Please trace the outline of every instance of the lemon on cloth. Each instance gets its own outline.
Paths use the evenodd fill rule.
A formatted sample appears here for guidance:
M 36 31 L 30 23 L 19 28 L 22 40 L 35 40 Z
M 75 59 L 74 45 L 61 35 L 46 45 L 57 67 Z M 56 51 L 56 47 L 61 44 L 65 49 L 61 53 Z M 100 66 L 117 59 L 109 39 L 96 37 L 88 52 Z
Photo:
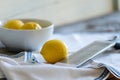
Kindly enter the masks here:
M 17 29 L 17 30 L 21 29 L 21 27 L 25 24 L 20 20 L 10 20 L 8 21 L 4 24 L 5 29 L 6 28 L 13 29 Z
M 34 22 L 26 22 L 22 27 L 21 29 L 24 30 L 35 30 L 43 28 L 38 24 L 39 23 Z
M 40 52 L 45 60 L 49 63 L 55 63 L 62 60 L 63 59 L 67 57 L 67 49 L 65 45 L 61 40 L 53 39 L 54 40 L 49 40 L 46 42 L 44 44 Z

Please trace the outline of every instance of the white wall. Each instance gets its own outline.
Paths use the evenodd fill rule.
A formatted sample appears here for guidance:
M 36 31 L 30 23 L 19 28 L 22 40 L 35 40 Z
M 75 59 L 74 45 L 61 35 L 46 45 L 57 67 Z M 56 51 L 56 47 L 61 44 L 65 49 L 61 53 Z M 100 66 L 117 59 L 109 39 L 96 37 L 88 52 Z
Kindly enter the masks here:
M 87 19 L 101 15 L 103 15 L 109 13 L 113 11 L 112 2 L 112 0 L 0 0 L 0 19 L 17 18 L 34 18 L 47 19 L 52 21 L 56 26 L 59 25 L 66 24 L 74 22 L 81 20 L 83 20 Z

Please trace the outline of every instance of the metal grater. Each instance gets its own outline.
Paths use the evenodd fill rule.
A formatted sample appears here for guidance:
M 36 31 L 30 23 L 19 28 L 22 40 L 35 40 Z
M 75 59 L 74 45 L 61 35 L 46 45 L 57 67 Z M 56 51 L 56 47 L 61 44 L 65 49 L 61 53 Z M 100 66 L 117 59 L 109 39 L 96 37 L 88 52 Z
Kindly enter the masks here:
M 65 62 L 69 64 L 73 64 L 77 66 L 75 67 L 80 67 L 82 64 L 86 62 L 90 59 L 101 53 L 105 51 L 109 48 L 115 45 L 115 42 L 109 41 L 94 41 L 94 42 L 85 47 L 74 53 L 69 56 L 67 60 L 66 58 L 66 62 L 64 59 Z

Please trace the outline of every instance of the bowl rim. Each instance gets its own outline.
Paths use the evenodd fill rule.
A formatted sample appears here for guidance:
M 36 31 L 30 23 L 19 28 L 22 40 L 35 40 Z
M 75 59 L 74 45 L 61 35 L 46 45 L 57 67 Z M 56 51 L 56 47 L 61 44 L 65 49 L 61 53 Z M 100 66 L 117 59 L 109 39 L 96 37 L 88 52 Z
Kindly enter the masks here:
M 50 21 L 45 19 L 41 19 L 31 18 L 15 18 L 12 20 L 27 20 L 25 21 L 29 20 L 33 21 L 32 20 L 34 21 L 35 20 L 48 22 L 49 24 L 50 25 L 41 29 L 31 30 L 18 30 L 14 29 L 4 28 L 3 25 L 6 21 L 11 20 L 13 19 L 0 20 L 0 29 L 12 31 L 38 31 L 46 29 L 53 28 L 54 26 L 54 24 Z

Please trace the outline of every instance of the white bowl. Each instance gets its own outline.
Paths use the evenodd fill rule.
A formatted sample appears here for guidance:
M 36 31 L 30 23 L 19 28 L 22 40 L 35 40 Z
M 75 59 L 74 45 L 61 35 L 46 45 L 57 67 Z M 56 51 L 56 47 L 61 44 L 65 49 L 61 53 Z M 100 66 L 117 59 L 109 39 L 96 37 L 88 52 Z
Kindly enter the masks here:
M 29 51 L 40 50 L 42 46 L 44 43 L 45 42 L 48 40 L 49 40 L 53 33 L 54 26 L 51 22 L 46 20 L 32 19 L 18 19 L 21 20 L 24 22 L 34 21 L 38 23 L 42 26 L 42 29 L 38 30 L 14 30 L 10 29 L 2 28 L 4 23 L 5 22 L 8 20 L 4 21 L 1 21 L 0 28 L 1 26 L 0 31 L 0 40 L 5 46 L 7 48 L 12 51 L 17 51 L 15 50 L 24 51 L 22 50 L 26 51 L 24 50 Z

